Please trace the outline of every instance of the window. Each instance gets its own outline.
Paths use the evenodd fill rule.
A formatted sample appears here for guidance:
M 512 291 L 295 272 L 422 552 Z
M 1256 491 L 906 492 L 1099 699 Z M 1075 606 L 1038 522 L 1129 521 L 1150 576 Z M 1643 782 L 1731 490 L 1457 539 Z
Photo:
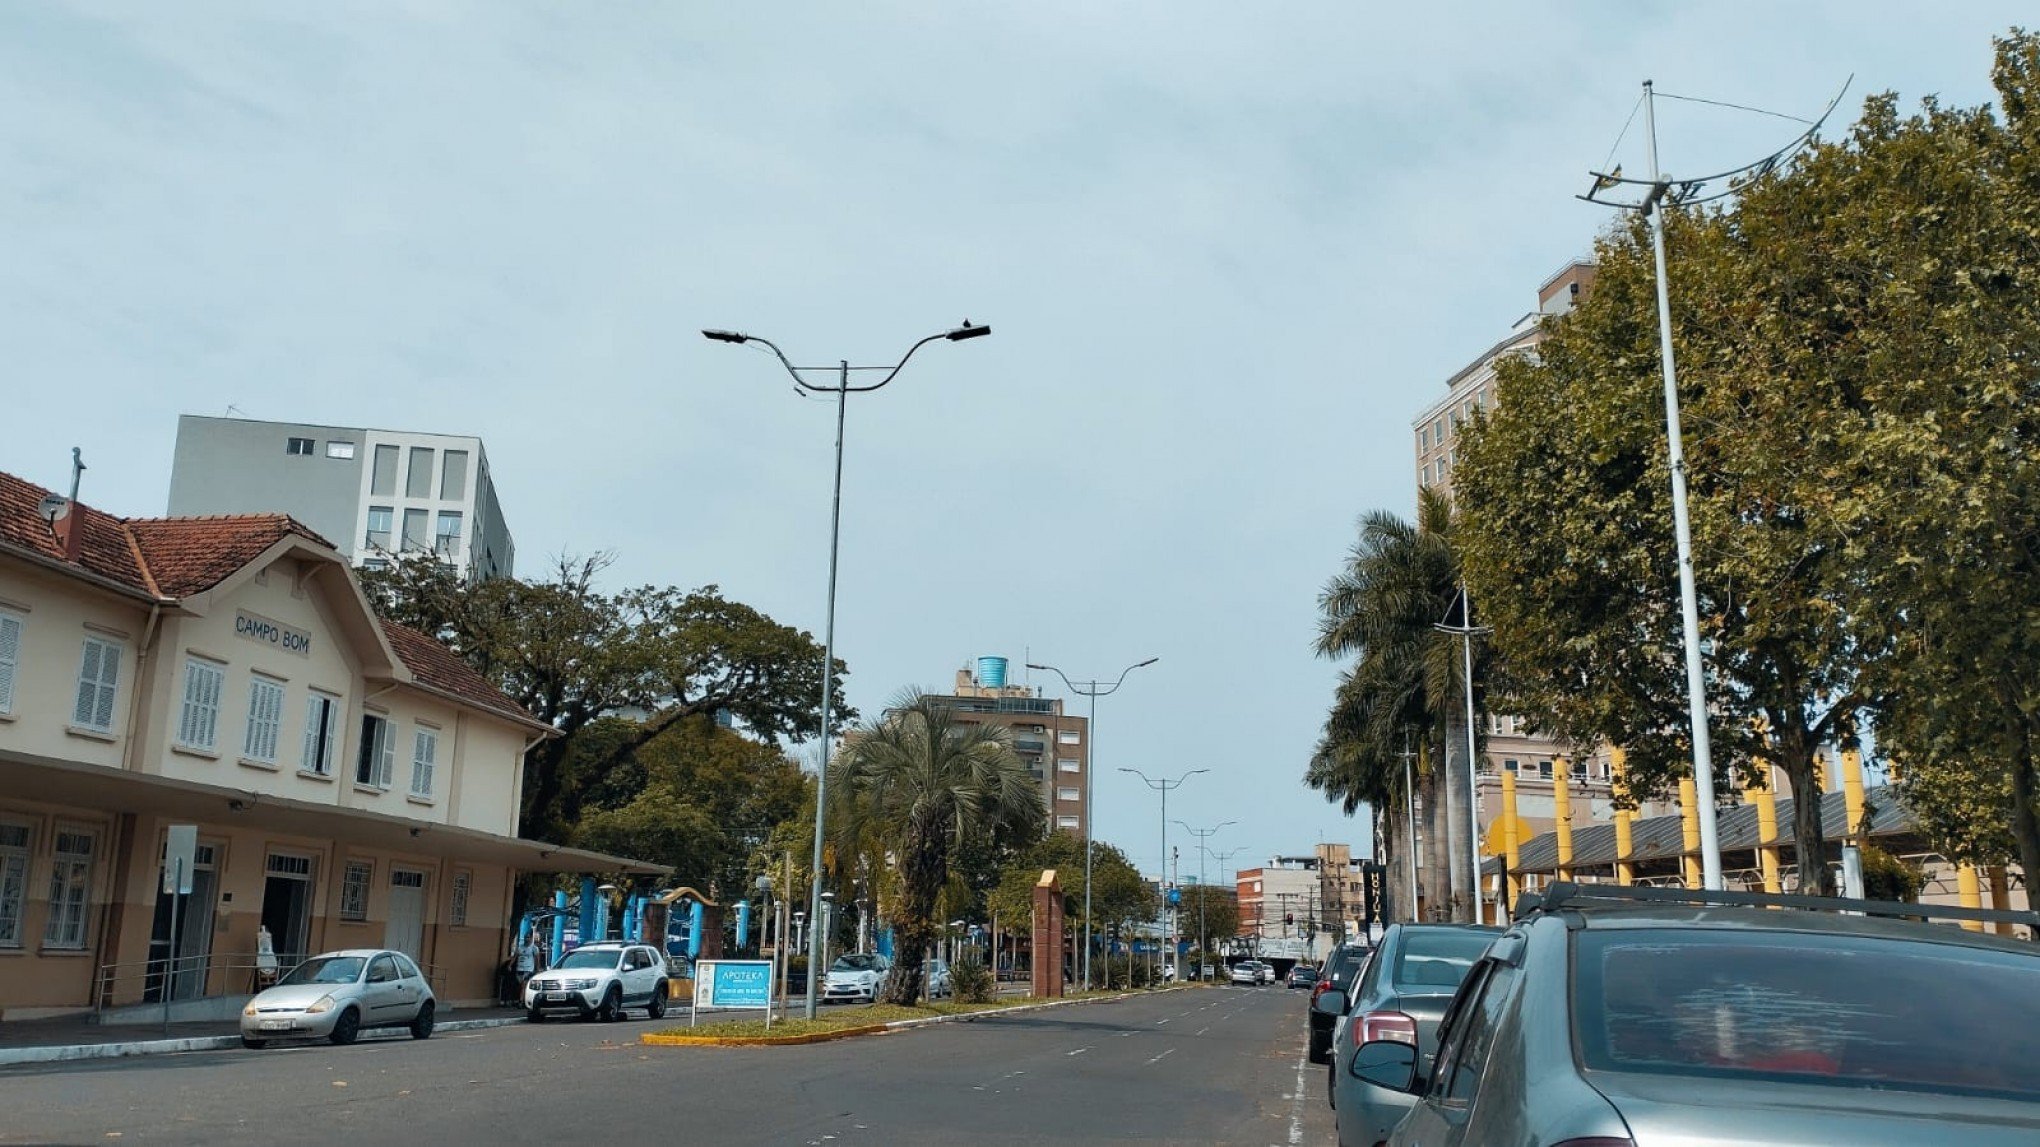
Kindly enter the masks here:
M 338 698 L 314 691 L 308 699 L 302 767 L 305 772 L 321 776 L 330 776 L 336 748 L 339 710 Z
M 395 445 L 379 445 L 375 447 L 372 469 L 371 494 L 379 496 L 393 496 L 396 491 L 396 474 L 400 450 Z
M 1081 769 L 1080 761 L 1075 758 L 1058 758 L 1058 771 L 1065 773 L 1079 773 Z
M 176 743 L 188 747 L 211 750 L 216 746 L 219 709 L 225 674 L 221 665 L 191 656 L 186 663 L 183 699 Z
M 276 761 L 284 696 L 284 686 L 278 682 L 257 676 L 251 683 L 247 728 L 244 736 L 243 757 L 272 765 Z
M 366 543 L 371 548 L 387 551 L 392 548 L 393 508 L 388 506 L 370 506 L 367 513 L 366 526 Z
M 78 680 L 77 699 L 72 723 L 81 728 L 102 732 L 111 732 L 122 649 L 119 644 L 95 637 L 89 637 L 84 640 L 82 662 Z
M 44 938 L 44 947 L 64 949 L 84 949 L 86 945 L 90 898 L 91 870 L 95 841 L 92 833 L 75 830 L 60 830 L 56 837 L 49 892 L 49 911 Z
M 430 498 L 432 491 L 433 463 L 433 450 L 428 447 L 411 447 L 406 478 L 406 496 L 414 498 Z
M 1505 770 L 1512 773 L 1519 771 L 1520 766 L 1518 760 L 1514 759 L 1505 759 L 1504 764 Z
M 1062 744 L 1079 744 L 1081 740 L 1080 731 L 1071 729 L 1063 729 L 1058 731 L 1058 742 Z
M 391 722 L 385 717 L 367 713 L 363 718 L 355 778 L 357 784 L 387 789 L 392 783 L 394 748 Z
M 1432 465 L 1427 463 L 1423 468 L 1422 473 L 1422 485 L 1429 487 L 1433 482 L 1433 469 Z
M 367 902 L 373 874 L 373 863 L 366 861 L 348 861 L 345 866 L 339 906 L 339 915 L 342 920 L 361 922 L 367 920 Z
M 421 727 L 415 731 L 414 744 L 413 769 L 410 790 L 413 796 L 430 797 L 433 792 L 436 749 L 438 735 L 436 731 Z
M 28 876 L 28 865 L 32 835 L 29 827 L 22 824 L 0 822 L 0 947 L 19 947 L 22 943 L 21 926 Z
M 346 460 L 356 458 L 356 445 L 353 441 L 335 440 L 327 442 L 326 453 L 329 458 Z
M 449 899 L 449 924 L 458 927 L 467 925 L 468 905 L 472 882 L 472 873 L 465 870 L 456 870 L 453 876 Z
M 12 712 L 12 696 L 19 656 L 22 622 L 18 616 L 0 611 L 0 713 Z
M 1074 787 L 1062 787 L 1057 790 L 1057 798 L 1062 801 L 1073 802 L 1081 799 L 1080 790 Z
M 437 519 L 434 553 L 442 558 L 458 558 L 460 554 L 462 529 L 462 515 L 457 512 L 439 512 Z
M 1553 776 L 1552 769 L 1552 763 L 1549 759 L 1539 762 L 1538 771 L 1540 778 L 1545 779 L 1549 779 Z
M 286 452 L 288 456 L 313 456 L 315 443 L 313 439 L 302 437 L 287 437 Z
M 1066 815 L 1057 817 L 1057 822 L 1058 828 L 1065 829 L 1077 829 L 1079 826 L 1079 818 L 1075 816 Z
M 423 509 L 405 509 L 404 516 L 402 547 L 406 552 L 422 552 L 428 549 L 426 537 L 428 520 L 428 512 Z
M 444 501 L 460 501 L 466 497 L 466 485 L 468 452 L 460 450 L 448 450 L 443 453 L 440 498 Z

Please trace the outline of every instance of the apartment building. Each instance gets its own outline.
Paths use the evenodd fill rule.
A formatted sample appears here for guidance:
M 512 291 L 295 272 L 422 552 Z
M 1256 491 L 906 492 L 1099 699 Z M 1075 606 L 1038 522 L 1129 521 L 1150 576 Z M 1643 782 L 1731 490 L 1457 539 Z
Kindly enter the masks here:
M 482 442 L 475 437 L 186 415 L 180 417 L 172 468 L 168 512 L 172 517 L 285 513 L 334 544 L 335 549 L 356 566 L 377 567 L 399 554 L 431 554 L 472 581 L 514 574 L 514 542 L 502 512 Z
M 552 732 L 431 638 L 374 617 L 343 554 L 303 523 L 281 514 L 145 519 L 119 518 L 0 472 L 0 967 L 0 1008 L 11 1018 L 168 1001 L 231 1002 L 253 989 L 264 938 L 285 966 L 308 952 L 383 945 L 412 954 L 449 1004 L 493 999 L 495 970 L 508 949 L 515 879 L 522 873 L 658 874 L 660 867 L 517 837 L 525 750 Z M 174 899 L 163 892 L 170 827 L 196 826 L 189 895 Z
M 988 656 L 956 671 L 953 692 L 930 697 L 938 703 L 969 715 L 961 720 L 1005 728 L 1013 746 L 1042 788 L 1044 807 L 1054 828 L 1080 835 L 1088 834 L 1089 731 L 1087 718 L 1066 714 L 1062 699 L 1044 697 L 1038 688 L 1007 683 L 1008 659 Z

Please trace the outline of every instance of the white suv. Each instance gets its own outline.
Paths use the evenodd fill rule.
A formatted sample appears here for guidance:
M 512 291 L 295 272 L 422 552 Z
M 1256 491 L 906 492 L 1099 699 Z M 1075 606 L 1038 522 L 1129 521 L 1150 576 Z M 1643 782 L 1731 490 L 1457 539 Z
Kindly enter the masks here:
M 850 953 L 838 957 L 829 968 L 824 981 L 823 1002 L 875 1002 L 876 996 L 891 965 L 887 957 L 873 953 Z
M 643 1007 L 650 1018 L 659 1019 L 665 1014 L 668 990 L 665 958 L 649 945 L 614 942 L 599 942 L 580 946 L 565 954 L 555 965 L 533 976 L 525 985 L 522 999 L 530 1022 L 540 1022 L 550 1013 L 571 1012 L 583 1018 L 620 1019 L 626 1007 Z

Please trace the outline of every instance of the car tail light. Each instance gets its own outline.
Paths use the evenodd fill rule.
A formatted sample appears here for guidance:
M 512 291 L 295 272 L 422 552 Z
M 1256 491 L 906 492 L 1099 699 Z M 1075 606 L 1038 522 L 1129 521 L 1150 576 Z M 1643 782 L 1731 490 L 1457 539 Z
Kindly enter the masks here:
M 1379 1040 L 1401 1041 L 1415 1047 L 1418 1043 L 1416 1021 L 1404 1013 L 1391 1010 L 1376 1010 L 1362 1014 L 1355 1025 L 1355 1046 Z
M 1320 980 L 1314 984 L 1310 1000 L 1311 1004 L 1315 1005 L 1319 997 L 1326 991 L 1330 989 L 1332 983 L 1328 980 Z

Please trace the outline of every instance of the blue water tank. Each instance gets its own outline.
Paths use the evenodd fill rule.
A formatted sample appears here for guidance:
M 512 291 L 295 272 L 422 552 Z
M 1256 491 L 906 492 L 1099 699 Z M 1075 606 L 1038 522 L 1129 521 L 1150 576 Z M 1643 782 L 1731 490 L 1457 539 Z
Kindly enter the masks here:
M 984 687 L 991 688 L 1003 687 L 1006 683 L 1008 663 L 1008 658 L 994 656 L 977 658 L 977 675 L 979 684 Z

